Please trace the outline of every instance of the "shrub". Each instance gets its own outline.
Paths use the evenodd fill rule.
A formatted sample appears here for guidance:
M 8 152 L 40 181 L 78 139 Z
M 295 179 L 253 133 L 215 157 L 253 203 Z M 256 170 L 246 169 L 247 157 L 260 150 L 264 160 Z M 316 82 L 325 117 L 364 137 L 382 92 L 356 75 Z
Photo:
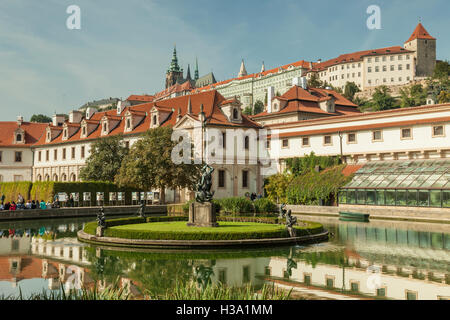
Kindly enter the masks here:
M 351 176 L 347 177 L 342 174 L 343 165 L 341 165 L 324 171 L 320 173 L 313 171 L 306 173 L 295 178 L 287 189 L 287 204 L 304 205 L 318 205 L 321 198 L 326 205 L 331 205 L 333 200 L 337 198 L 336 197 L 340 187 L 341 187 L 351 180 Z
M 320 169 L 324 169 L 332 167 L 340 164 L 340 158 L 336 156 L 316 156 L 313 151 L 310 154 L 303 157 L 290 158 L 286 159 L 286 164 L 289 171 L 296 176 L 307 173 L 314 170 L 317 165 Z
M 266 213 L 275 212 L 277 211 L 277 207 L 275 203 L 269 199 L 267 198 L 261 198 L 254 201 L 253 200 L 253 204 L 255 208 L 256 213 Z
M 286 191 L 290 184 L 293 178 L 292 174 L 283 173 L 281 174 L 276 174 L 271 176 L 267 179 L 264 187 L 268 198 L 276 203 L 285 203 L 287 199 L 286 196 Z
M 239 213 L 249 213 L 253 214 L 254 212 L 254 207 L 252 201 L 247 198 L 243 197 L 232 197 L 230 198 L 226 198 L 220 199 L 220 210 L 225 212 L 226 213 L 236 214 Z
M 25 201 L 29 199 L 29 195 L 32 183 L 27 181 L 22 181 L 20 182 L 6 182 L 0 183 L 0 198 L 3 193 L 5 196 L 5 202 L 13 202 L 11 201 L 17 202 L 19 193 L 23 196 Z

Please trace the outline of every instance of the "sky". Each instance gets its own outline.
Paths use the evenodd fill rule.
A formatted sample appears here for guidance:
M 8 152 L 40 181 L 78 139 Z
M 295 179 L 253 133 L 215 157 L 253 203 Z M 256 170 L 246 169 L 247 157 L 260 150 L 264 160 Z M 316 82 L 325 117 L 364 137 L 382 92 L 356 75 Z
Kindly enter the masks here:
M 175 43 L 180 64 L 186 72 L 189 62 L 192 76 L 196 56 L 198 60 L 200 76 L 213 71 L 218 81 L 237 76 L 242 58 L 249 73 L 259 72 L 263 60 L 267 69 L 302 60 L 313 61 L 330 59 L 344 53 L 403 44 L 409 38 L 420 18 L 427 31 L 437 39 L 437 59 L 450 60 L 449 16 L 450 0 L 348 0 L 344 1 L 326 0 L 226 0 L 126 0 L 0 0 L 0 121 L 11 121 L 22 115 L 27 122 L 33 114 L 67 113 L 90 101 L 112 97 L 125 99 L 132 94 L 152 94 L 164 89 L 165 73 L 169 65 Z M 370 30 L 365 23 L 371 14 L 365 12 L 371 4 L 379 6 L 381 14 L 381 29 Z M 66 22 L 72 13 L 65 13 L 70 4 L 80 7 L 80 29 L 67 29 Z

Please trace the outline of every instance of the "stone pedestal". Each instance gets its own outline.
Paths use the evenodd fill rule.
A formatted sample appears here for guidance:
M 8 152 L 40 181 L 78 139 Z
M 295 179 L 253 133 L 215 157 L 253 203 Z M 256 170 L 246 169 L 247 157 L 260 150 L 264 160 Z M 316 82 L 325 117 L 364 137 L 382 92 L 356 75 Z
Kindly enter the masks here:
M 104 228 L 102 227 L 97 227 L 96 230 L 96 236 L 99 237 L 103 237 L 104 235 Z
M 209 202 L 202 203 L 196 202 L 190 203 L 189 212 L 189 220 L 186 226 L 205 227 L 218 227 L 218 223 L 216 221 L 216 217 L 214 204 Z

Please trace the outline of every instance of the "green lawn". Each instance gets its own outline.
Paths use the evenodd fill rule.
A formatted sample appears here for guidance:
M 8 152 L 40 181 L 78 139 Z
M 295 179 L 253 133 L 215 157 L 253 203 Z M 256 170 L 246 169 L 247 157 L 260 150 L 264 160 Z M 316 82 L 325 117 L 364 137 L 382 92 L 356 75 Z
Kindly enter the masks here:
M 219 222 L 219 227 L 214 228 L 200 227 L 188 227 L 185 221 L 174 221 L 172 222 L 157 222 L 134 224 L 129 224 L 109 227 L 105 231 L 105 236 L 112 237 L 134 239 L 159 240 L 232 240 L 253 239 L 278 238 L 289 237 L 284 225 L 244 222 Z M 296 227 L 298 235 L 316 234 L 322 231 L 323 229 L 321 224 L 308 222 L 306 227 Z
M 191 227 L 187 226 L 185 221 L 181 221 L 179 222 L 164 222 L 148 223 L 125 225 L 112 227 L 111 229 L 125 230 L 146 231 L 171 232 L 184 233 L 198 232 L 199 233 L 230 233 L 249 232 L 280 231 L 286 229 L 283 225 L 241 222 L 219 222 L 219 227 Z

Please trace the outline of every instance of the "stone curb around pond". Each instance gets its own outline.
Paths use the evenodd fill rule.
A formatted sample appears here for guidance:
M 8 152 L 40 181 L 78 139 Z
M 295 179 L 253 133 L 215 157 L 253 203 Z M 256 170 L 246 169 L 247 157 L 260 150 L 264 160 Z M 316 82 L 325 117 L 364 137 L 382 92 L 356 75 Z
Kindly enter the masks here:
M 329 233 L 327 229 L 318 234 L 312 235 L 308 235 L 292 238 L 278 238 L 256 239 L 228 240 L 150 240 L 130 239 L 110 237 L 99 237 L 86 233 L 81 229 L 77 234 L 79 240 L 86 243 L 114 246 L 138 248 L 164 248 L 168 249 L 172 248 L 176 249 L 183 248 L 189 249 L 196 248 L 219 248 L 234 247 L 257 246 L 276 246 L 292 244 L 302 244 L 319 242 L 328 240 Z

